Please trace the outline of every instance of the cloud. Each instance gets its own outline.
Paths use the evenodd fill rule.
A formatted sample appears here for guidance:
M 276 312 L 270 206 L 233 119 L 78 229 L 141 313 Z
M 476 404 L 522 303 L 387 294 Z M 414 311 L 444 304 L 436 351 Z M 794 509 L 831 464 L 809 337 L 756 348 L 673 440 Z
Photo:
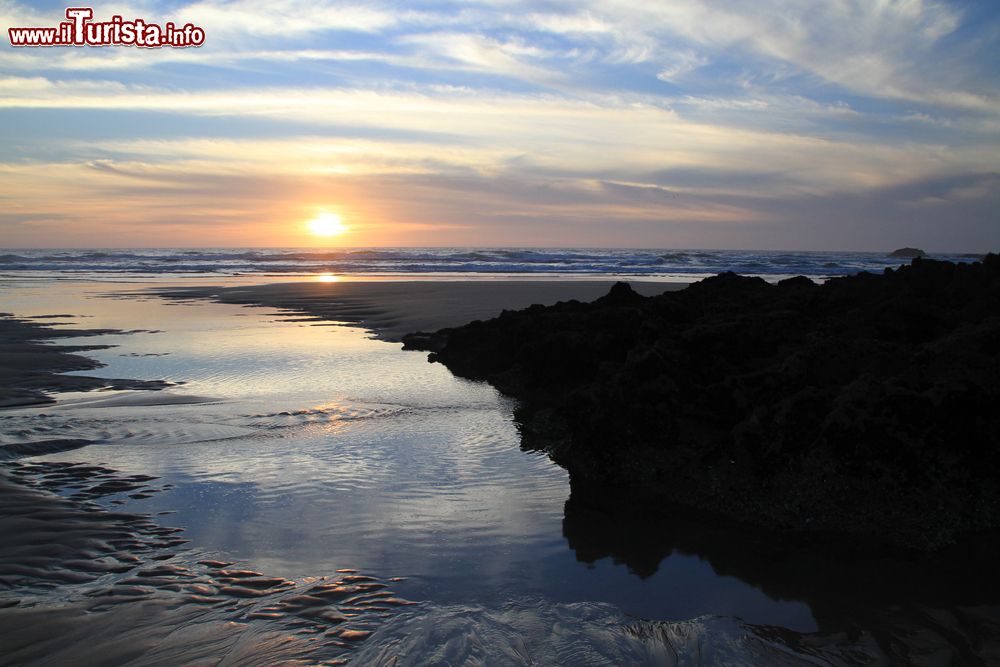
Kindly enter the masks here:
M 180 5 L 171 13 L 156 12 L 156 2 L 102 7 L 131 16 L 140 10 L 149 16 L 202 25 L 210 36 L 205 47 L 199 50 L 142 52 L 134 49 L 101 50 L 93 53 L 33 53 L 19 50 L 0 53 L 0 63 L 15 68 L 109 69 L 188 62 L 214 67 L 239 67 L 247 61 L 368 60 L 399 68 L 395 75 L 406 78 L 408 68 L 489 74 L 564 91 L 568 82 L 582 90 L 609 83 L 600 73 L 606 68 L 650 66 L 646 91 L 656 93 L 656 81 L 685 82 L 696 96 L 730 81 L 727 94 L 739 96 L 739 87 L 764 88 L 769 94 L 786 93 L 785 86 L 799 87 L 797 94 L 823 93 L 821 84 L 832 84 L 847 92 L 870 97 L 997 113 L 1000 88 L 979 54 L 996 46 L 996 33 L 956 43 L 952 38 L 969 20 L 958 6 L 936 0 L 887 0 L 879 3 L 850 0 L 762 0 L 754 3 L 720 0 L 651 3 L 634 0 L 604 0 L 539 11 L 533 2 L 484 2 L 452 9 L 440 4 L 372 2 L 352 5 L 328 0 L 203 0 Z M 53 24 L 59 16 L 45 17 L 21 3 L 3 0 L 0 11 L 13 24 Z M 373 36 L 366 48 L 344 48 L 344 33 Z
M 195 23 L 214 36 L 231 39 L 235 36 L 250 38 L 277 36 L 295 37 L 310 33 L 332 30 L 363 32 L 377 32 L 398 24 L 397 14 L 387 8 L 382 8 L 372 5 L 349 4 L 327 0 L 203 0 L 179 8 L 173 15 L 174 20 Z
M 884 2 L 857 2 L 853 0 L 817 0 L 809 3 L 792 0 L 763 0 L 755 2 L 692 0 L 670 3 L 648 3 L 631 0 L 606 0 L 591 9 L 617 18 L 619 25 L 628 26 L 641 35 L 658 35 L 661 42 L 679 38 L 710 54 L 741 53 L 787 64 L 854 92 L 880 98 L 896 98 L 942 105 L 983 109 L 997 108 L 998 94 L 995 80 L 987 90 L 980 88 L 981 79 L 972 77 L 975 63 L 959 60 L 954 52 L 955 46 L 944 42 L 963 22 L 962 12 L 953 5 L 931 0 L 888 0 Z M 757 62 L 752 65 L 766 70 L 767 62 Z
M 54 81 L 41 77 L 6 77 L 0 80 L 0 107 L 169 113 L 182 116 L 220 116 L 265 119 L 288 126 L 286 140 L 188 138 L 162 141 L 145 138 L 128 138 L 91 144 L 66 144 L 77 154 L 216 164 L 215 168 L 256 168 L 263 164 L 273 171 L 324 171 L 328 173 L 452 173 L 464 170 L 484 175 L 521 173 L 542 178 L 595 179 L 641 182 L 649 175 L 677 169 L 774 174 L 766 189 L 743 194 L 771 196 L 861 191 L 964 171 L 1000 170 L 996 141 L 952 146 L 928 141 L 883 141 L 866 136 L 821 137 L 769 127 L 742 127 L 686 117 L 672 109 L 621 96 L 575 100 L 552 95 L 521 95 L 432 86 L 412 91 L 384 91 L 349 89 L 267 88 L 188 92 L 96 81 Z M 817 105 L 807 100 L 778 99 L 753 106 L 768 117 L 851 114 L 851 110 Z M 314 134 L 295 133 L 290 122 L 323 128 Z M 712 109 L 717 104 L 687 99 L 689 106 Z M 702 188 L 701 193 L 720 193 L 718 183 Z M 363 127 L 368 138 L 346 136 Z M 694 193 L 699 188 L 688 182 L 682 189 Z
M 759 0 L 687 0 L 666 3 L 614 0 L 542 5 L 524 0 L 466 3 L 219 0 L 162 3 L 150 1 L 100 6 L 99 12 L 196 23 L 205 27 L 209 40 L 203 49 L 0 49 L 0 113 L 7 122 L 4 156 L 9 220 L 105 219 L 127 221 L 117 204 L 136 210 L 145 200 L 150 220 L 194 219 L 178 202 L 189 199 L 197 215 L 226 227 L 243 214 L 276 221 L 283 210 L 327 192 L 365 202 L 364 187 L 379 193 L 364 209 L 372 224 L 471 225 L 482 237 L 515 244 L 514 231 L 487 230 L 490 223 L 525 234 L 530 220 L 553 239 L 576 224 L 595 233 L 615 221 L 627 226 L 636 241 L 654 239 L 657 219 L 694 230 L 750 222 L 762 233 L 809 213 L 804 201 L 835 207 L 838 196 L 875 227 L 904 208 L 971 211 L 991 226 L 976 197 L 996 184 L 969 176 L 1000 173 L 1000 83 L 991 60 L 1000 31 L 996 16 L 974 14 L 975 7 L 936 0 Z M 28 3 L 0 0 L 0 16 L 11 25 L 53 25 L 62 9 L 45 12 Z M 105 198 L 74 214 L 68 205 L 75 178 Z M 914 185 L 906 205 L 876 201 Z M 65 127 L 93 121 L 75 140 Z M 952 191 L 932 188 L 951 179 L 961 182 Z M 226 187 L 256 203 L 247 208 Z
M 657 75 L 657 79 L 667 82 L 672 82 L 697 69 L 704 66 L 709 63 L 709 58 L 692 50 L 688 50 L 676 53 L 673 61 L 665 65 Z
M 399 60 L 411 66 L 446 70 L 451 68 L 480 73 L 513 77 L 521 81 L 542 82 L 554 82 L 565 78 L 562 74 L 534 63 L 555 54 L 517 39 L 502 40 L 476 34 L 450 33 L 428 33 L 403 37 L 396 41 L 400 44 L 417 48 L 420 57 L 408 60 Z

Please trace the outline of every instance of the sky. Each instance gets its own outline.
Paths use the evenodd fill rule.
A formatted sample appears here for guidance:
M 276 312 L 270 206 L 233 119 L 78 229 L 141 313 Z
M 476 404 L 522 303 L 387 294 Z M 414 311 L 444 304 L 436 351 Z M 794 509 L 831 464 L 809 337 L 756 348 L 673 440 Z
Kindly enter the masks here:
M 980 252 L 1000 250 L 1000 4 L 994 0 L 664 0 L 334 2 L 330 0 L 150 0 L 93 4 L 95 18 L 198 25 L 206 34 L 199 48 L 75 47 L 11 47 L 8 27 L 54 26 L 64 20 L 65 2 L 0 0 L 0 245 L 4 247 L 517 246 L 884 250 L 913 245 L 934 252 Z M 309 220 L 338 215 L 346 231 L 332 238 L 310 234 Z

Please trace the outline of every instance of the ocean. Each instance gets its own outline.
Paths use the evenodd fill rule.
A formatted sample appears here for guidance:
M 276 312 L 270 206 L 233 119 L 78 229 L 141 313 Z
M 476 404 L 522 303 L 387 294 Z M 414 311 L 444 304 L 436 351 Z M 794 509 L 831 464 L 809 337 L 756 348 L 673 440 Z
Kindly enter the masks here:
M 0 254 L 0 277 L 49 276 L 103 280 L 217 275 L 222 276 L 305 276 L 328 274 L 351 276 L 398 276 L 431 275 L 439 279 L 520 276 L 577 278 L 598 277 L 640 277 L 646 280 L 686 282 L 728 271 L 776 280 L 802 274 L 816 280 L 866 271 L 878 272 L 907 263 L 907 259 L 889 257 L 889 252 L 713 250 L 682 249 L 482 248 L 360 248 L 338 249 L 268 248 L 183 249 L 11 249 Z M 939 254 L 931 257 L 956 261 L 977 260 L 978 255 Z

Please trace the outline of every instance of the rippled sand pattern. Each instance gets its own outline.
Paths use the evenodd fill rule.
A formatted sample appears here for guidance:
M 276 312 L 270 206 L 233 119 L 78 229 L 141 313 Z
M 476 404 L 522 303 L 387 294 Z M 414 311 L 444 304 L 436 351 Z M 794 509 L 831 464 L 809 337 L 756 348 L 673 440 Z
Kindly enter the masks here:
M 292 580 L 242 568 L 231 562 L 202 557 L 198 551 L 188 550 L 180 528 L 162 526 L 150 515 L 106 511 L 92 500 L 115 494 L 141 495 L 162 490 L 151 476 L 119 474 L 110 468 L 57 462 L 31 463 L 10 462 L 0 469 L 0 490 L 4 495 L 0 525 L 7 544 L 0 554 L 0 664 L 18 665 L 42 660 L 61 665 L 135 662 L 142 664 L 196 664 L 200 659 L 215 664 L 314 664 L 337 664 L 398 608 L 412 604 L 393 593 L 386 582 L 350 570 Z
M 526 665 L 571 665 L 575 667 L 603 667 L 607 665 L 626 665 L 640 667 L 685 667 L 733 665 L 759 665 L 791 667 L 904 664 L 885 654 L 869 632 L 852 638 L 843 634 L 805 635 L 778 628 L 748 624 L 734 618 L 707 616 L 681 622 L 635 621 L 611 605 L 595 603 L 555 604 L 540 600 L 518 600 L 496 610 L 477 606 L 424 606 L 412 613 L 404 613 L 383 624 L 353 658 L 356 664 L 372 667 L 416 667 L 422 664 L 515 667 Z

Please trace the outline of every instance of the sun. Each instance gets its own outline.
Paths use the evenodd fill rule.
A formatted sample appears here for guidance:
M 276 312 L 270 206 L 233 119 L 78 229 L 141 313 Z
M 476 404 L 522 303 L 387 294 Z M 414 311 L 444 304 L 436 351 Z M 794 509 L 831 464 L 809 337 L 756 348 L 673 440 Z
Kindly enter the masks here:
M 308 222 L 309 231 L 314 235 L 327 237 L 336 236 L 346 232 L 348 228 L 344 225 L 340 216 L 335 213 L 323 212 Z

